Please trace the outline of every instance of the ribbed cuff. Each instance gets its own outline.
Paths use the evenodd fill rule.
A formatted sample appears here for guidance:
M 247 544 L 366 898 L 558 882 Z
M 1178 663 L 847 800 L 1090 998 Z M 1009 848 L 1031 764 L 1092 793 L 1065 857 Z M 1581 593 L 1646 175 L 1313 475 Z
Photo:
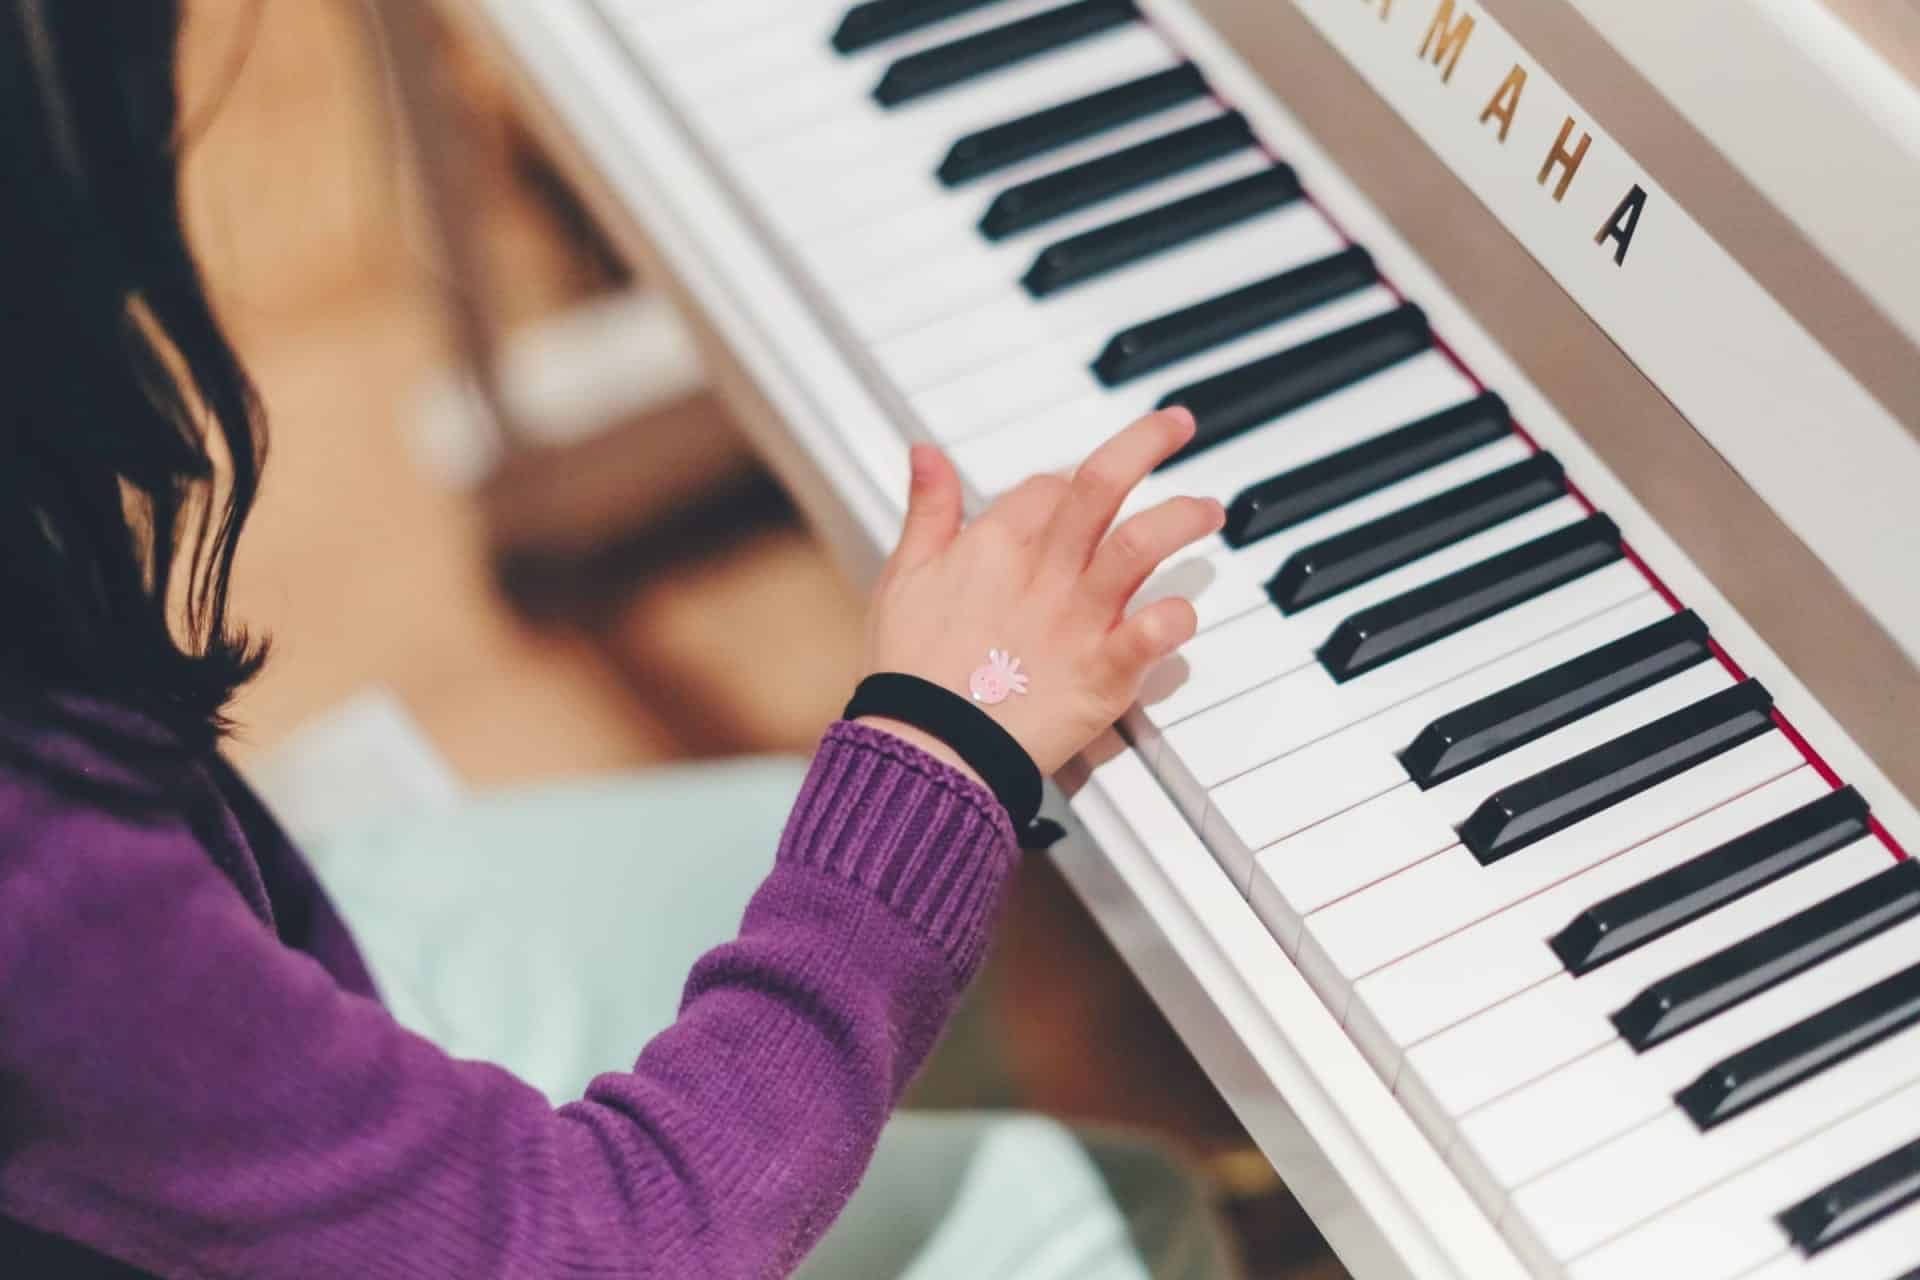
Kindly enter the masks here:
M 1019 850 L 1005 808 L 979 783 L 897 737 L 868 726 L 840 720 L 826 732 L 784 834 L 779 853 L 779 862 L 828 874 L 868 890 L 945 952 L 962 984 L 972 977 L 983 954 L 991 924 Z

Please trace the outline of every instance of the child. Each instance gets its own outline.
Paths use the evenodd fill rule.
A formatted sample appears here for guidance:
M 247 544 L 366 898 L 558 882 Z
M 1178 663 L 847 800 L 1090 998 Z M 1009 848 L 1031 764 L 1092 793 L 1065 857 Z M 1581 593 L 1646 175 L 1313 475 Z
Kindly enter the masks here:
M 454 1058 L 383 1009 L 364 952 L 302 858 L 219 754 L 224 708 L 263 656 L 226 618 L 227 578 L 261 457 L 253 395 L 208 306 L 177 214 L 173 0 L 103 8 L 60 0 L 0 0 L 0 253 L 7 255 L 6 454 L 0 465 L 0 1073 L 0 1252 L 9 1275 L 202 1277 L 765 1276 L 793 1271 L 850 1199 L 892 1109 L 976 968 L 1018 849 L 1008 805 L 1024 809 L 1028 779 L 1062 765 L 1132 701 L 1146 671 L 1192 635 L 1188 604 L 1167 600 L 1125 617 L 1126 601 L 1165 556 L 1220 527 L 1219 504 L 1178 498 L 1110 527 L 1136 483 L 1192 435 L 1192 417 L 1176 409 L 1134 423 L 1067 479 L 1032 479 L 963 528 L 958 478 L 937 450 L 915 450 L 908 519 L 871 606 L 869 670 L 928 682 L 828 731 L 737 936 L 695 962 L 674 1022 L 563 1108 L 496 1064 Z M 619 907 L 608 886 L 582 885 L 603 911 Z M 645 975 L 599 974 L 616 992 Z

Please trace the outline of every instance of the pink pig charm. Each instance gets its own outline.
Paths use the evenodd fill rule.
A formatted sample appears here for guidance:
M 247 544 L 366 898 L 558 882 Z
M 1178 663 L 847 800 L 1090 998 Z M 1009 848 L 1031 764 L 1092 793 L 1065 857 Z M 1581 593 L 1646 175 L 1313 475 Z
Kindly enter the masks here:
M 1020 661 L 1001 650 L 990 648 L 987 663 L 975 669 L 969 679 L 968 686 L 973 700 L 988 705 L 996 705 L 1003 702 L 1012 694 L 1026 694 L 1028 690 L 1028 676 L 1020 670 Z

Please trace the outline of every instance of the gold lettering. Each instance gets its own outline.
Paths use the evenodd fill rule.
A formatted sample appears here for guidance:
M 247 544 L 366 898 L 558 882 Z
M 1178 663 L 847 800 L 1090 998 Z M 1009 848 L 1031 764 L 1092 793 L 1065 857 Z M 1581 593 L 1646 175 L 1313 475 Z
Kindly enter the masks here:
M 1537 182 L 1544 186 L 1557 163 L 1565 168 L 1552 195 L 1556 202 L 1561 201 L 1583 160 L 1592 140 L 1590 133 L 1583 133 L 1579 143 L 1570 153 L 1567 149 L 1567 142 L 1576 123 L 1570 115 L 1565 121 L 1556 141 L 1539 171 Z
M 1527 79 L 1527 73 L 1519 64 L 1515 64 L 1489 101 L 1479 118 L 1479 123 L 1484 124 L 1490 119 L 1499 119 L 1499 141 L 1505 143 Z
M 1441 0 L 1417 55 L 1424 59 L 1430 56 L 1434 65 L 1439 66 L 1445 61 L 1442 77 L 1443 83 L 1449 82 L 1475 24 L 1475 19 L 1464 12 L 1456 21 L 1454 17 L 1454 0 Z
M 1623 264 L 1647 200 L 1647 192 L 1639 185 L 1635 183 L 1612 215 L 1595 235 L 1594 242 L 1598 245 L 1612 238 L 1616 243 L 1614 255 L 1617 267 Z

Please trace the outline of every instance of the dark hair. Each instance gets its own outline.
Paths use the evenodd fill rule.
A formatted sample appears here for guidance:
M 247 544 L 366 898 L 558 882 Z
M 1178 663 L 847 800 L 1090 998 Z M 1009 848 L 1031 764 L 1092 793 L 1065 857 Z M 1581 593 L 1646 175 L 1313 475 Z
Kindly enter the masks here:
M 259 668 L 265 650 L 229 624 L 227 606 L 235 541 L 254 499 L 265 442 L 257 397 L 215 317 L 185 234 L 180 202 L 176 57 L 181 21 L 179 0 L 108 4 L 53 0 L 0 0 L 0 167 L 8 191 L 0 200 L 0 434 L 0 668 L 35 693 L 74 693 L 129 705 L 197 744 L 218 738 L 233 691 Z

